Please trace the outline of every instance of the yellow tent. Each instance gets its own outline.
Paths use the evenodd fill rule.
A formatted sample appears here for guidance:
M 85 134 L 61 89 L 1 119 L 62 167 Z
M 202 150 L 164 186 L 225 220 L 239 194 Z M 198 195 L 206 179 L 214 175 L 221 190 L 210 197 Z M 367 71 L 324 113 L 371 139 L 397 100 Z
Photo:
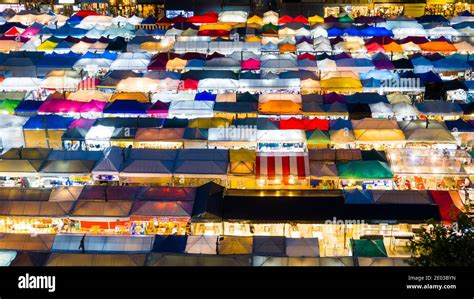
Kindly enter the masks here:
M 207 118 L 199 118 L 193 119 L 189 121 L 188 126 L 190 128 L 197 128 L 206 129 L 210 128 L 227 127 L 231 125 L 231 120 L 223 118 L 211 117 Z
M 355 140 L 354 134 L 351 130 L 341 129 L 339 130 L 330 130 L 329 132 L 330 136 L 331 144 L 338 145 L 338 144 L 343 145 L 350 144 L 354 142 Z
M 230 167 L 229 172 L 235 175 L 247 175 L 255 173 L 256 153 L 254 150 L 243 149 L 233 150 L 231 149 L 229 153 L 230 163 Z
M 210 30 L 220 30 L 229 31 L 232 29 L 232 25 L 227 23 L 212 23 L 208 24 L 202 24 L 199 29 L 199 31 Z
M 334 77 L 329 79 L 323 80 L 320 81 L 321 87 L 321 89 L 325 91 L 340 92 L 355 92 L 362 91 L 362 85 L 360 81 L 356 79 L 352 78 L 342 77 L 337 77 L 339 78 Z
M 263 103 L 259 103 L 258 111 L 262 114 L 283 114 L 287 115 L 302 114 L 302 108 L 301 104 L 295 103 L 293 101 L 287 100 L 271 100 Z
M 309 79 L 301 80 L 301 94 L 306 95 L 304 94 L 309 94 L 314 93 L 319 90 L 320 90 L 321 86 L 319 81 L 308 78 Z
M 387 98 L 390 104 L 395 104 L 403 102 L 409 104 L 411 104 L 411 101 L 409 97 L 408 96 L 401 93 L 393 93 L 387 95 Z
M 37 48 L 38 51 L 50 51 L 54 50 L 54 48 L 59 44 L 54 42 L 47 40 L 40 45 Z
M 140 44 L 139 48 L 142 50 L 144 50 L 150 52 L 166 52 L 170 51 L 173 47 L 173 44 L 171 43 L 159 42 L 147 42 Z
M 311 24 L 319 23 L 323 23 L 324 22 L 324 18 L 321 17 L 317 15 L 313 15 L 315 16 L 312 16 L 308 18 L 308 22 Z
M 166 69 L 169 70 L 183 70 L 185 67 L 187 63 L 187 60 L 181 59 L 176 57 L 176 58 L 169 60 L 166 65 Z
M 257 36 L 248 36 L 250 37 L 245 37 L 245 41 L 248 42 L 261 42 L 261 38 Z
M 361 129 L 363 130 L 354 130 L 354 135 L 357 141 L 374 142 L 388 142 L 405 141 L 406 139 L 404 134 L 401 130 L 393 129 L 365 129 L 367 130 Z
M 113 95 L 96 90 L 79 90 L 77 91 L 69 94 L 68 97 L 69 100 L 79 101 L 84 102 L 88 102 L 92 100 L 107 102 L 111 97 Z
M 250 24 L 255 24 L 261 26 L 262 26 L 263 22 L 263 19 L 257 15 L 253 15 L 253 16 L 247 19 L 247 27 Z
M 140 102 L 147 103 L 149 102 L 148 96 L 144 93 L 140 92 L 124 92 L 122 93 L 117 93 L 111 96 L 113 97 L 110 98 L 110 102 L 112 102 L 116 100 L 136 100 Z

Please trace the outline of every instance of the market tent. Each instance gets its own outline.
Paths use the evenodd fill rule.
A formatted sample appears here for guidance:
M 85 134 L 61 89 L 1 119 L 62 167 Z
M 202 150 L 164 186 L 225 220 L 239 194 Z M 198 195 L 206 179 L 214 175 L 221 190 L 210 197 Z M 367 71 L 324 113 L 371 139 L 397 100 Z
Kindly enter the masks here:
M 295 257 L 299 258 L 304 257 L 320 257 L 319 246 L 319 240 L 316 238 L 285 238 L 285 243 L 286 247 L 285 252 L 286 252 L 286 256 L 291 257 Z
M 0 84 L 0 90 L 7 91 L 30 91 L 39 89 L 42 80 L 34 77 L 11 77 L 9 78 L 5 78 Z
M 320 85 L 321 83 L 321 88 L 323 91 L 344 92 L 353 92 L 362 91 L 362 85 L 360 81 L 356 79 L 352 78 L 344 78 L 342 77 L 338 78 L 334 77 L 329 79 L 321 80 Z
M 350 239 L 351 246 L 353 250 L 353 256 L 358 257 L 388 257 L 388 255 L 384 244 L 383 239 L 374 239 L 376 240 L 368 239 L 356 240 Z
M 430 193 L 433 200 L 438 206 L 442 221 L 448 222 L 452 222 L 457 221 L 458 217 L 461 212 L 465 212 L 465 210 L 457 192 L 458 191 L 447 191 L 429 190 Z
M 459 104 L 451 102 L 439 101 L 431 100 L 433 101 L 425 101 L 421 103 L 417 103 L 416 106 L 420 114 L 431 116 L 458 116 L 458 117 L 462 116 L 463 112 Z
M 255 172 L 256 154 L 254 150 L 240 149 L 236 150 L 230 150 L 229 153 L 230 166 L 229 167 L 229 173 L 236 175 L 245 175 L 254 174 Z
M 254 256 L 286 256 L 286 248 L 285 237 L 275 236 L 253 236 L 253 247 L 252 252 Z
M 357 188 L 353 188 L 355 189 L 345 190 L 344 193 L 344 202 L 347 204 L 372 204 L 374 201 L 373 195 L 371 190 L 361 190 Z
M 118 236 L 111 235 L 107 236 L 93 235 L 88 235 L 84 237 L 84 248 L 87 253 L 147 253 L 151 251 L 153 243 L 154 236 L 136 236 L 116 235 Z M 54 252 L 80 252 L 79 246 L 83 235 L 56 235 L 51 251 Z
M 418 190 L 405 190 L 401 191 L 397 190 L 372 190 L 372 194 L 375 204 L 407 204 L 412 205 L 416 204 L 427 205 L 432 205 L 433 203 L 428 191 Z
M 273 180 L 278 179 L 282 179 L 284 184 L 292 183 L 295 178 L 304 180 L 310 176 L 310 172 L 308 156 L 303 153 L 284 153 L 280 154 L 276 153 L 262 153 L 257 153 L 256 168 L 256 174 L 257 178 L 261 178 Z
M 27 118 L 18 116 L 10 115 L 0 115 L 0 148 L 3 150 L 7 150 L 11 148 L 17 148 L 21 147 L 25 145 L 23 133 L 23 126 L 27 120 Z
M 186 267 L 207 266 L 220 267 L 224 266 L 228 267 L 239 266 L 250 266 L 250 255 L 215 255 L 201 254 L 203 255 L 195 254 L 161 254 L 153 253 L 148 255 L 146 263 L 146 266 L 188 266 Z
M 338 178 L 337 168 L 335 164 L 334 163 L 330 163 L 318 161 L 314 161 L 310 160 L 309 162 L 310 168 L 310 174 L 311 178 L 322 179 L 334 179 Z
M 338 163 L 337 166 L 339 177 L 345 179 L 393 179 L 393 174 L 386 162 L 374 161 L 350 161 L 343 163 Z
M 186 248 L 187 241 L 188 235 L 170 235 L 164 236 L 160 235 L 156 235 L 154 239 L 153 247 L 151 252 L 168 253 L 184 253 Z
M 39 251 L 48 252 L 51 250 L 55 236 L 54 234 L 38 234 L 34 235 L 28 234 L 11 234 L 5 233 L 0 235 L 0 250 L 30 251 Z
M 220 236 L 194 235 L 190 235 L 187 239 L 185 253 L 190 254 L 217 254 L 217 240 Z
M 218 243 L 218 249 L 219 255 L 225 255 L 250 254 L 252 253 L 253 239 L 252 237 L 236 236 L 220 236 Z
M 86 253 L 63 253 L 55 252 L 50 254 L 44 266 L 62 267 L 60 266 L 71 267 L 79 266 L 86 267 L 121 267 L 144 266 L 146 257 L 146 254 L 116 254 L 98 253 L 94 254 Z

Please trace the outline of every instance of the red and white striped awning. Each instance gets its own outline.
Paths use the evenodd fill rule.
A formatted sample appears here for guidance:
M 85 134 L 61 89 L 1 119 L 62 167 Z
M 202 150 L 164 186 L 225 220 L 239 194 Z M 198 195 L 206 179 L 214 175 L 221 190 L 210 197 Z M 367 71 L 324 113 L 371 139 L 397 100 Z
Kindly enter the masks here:
M 310 174 L 309 167 L 309 161 L 307 153 L 299 152 L 295 152 L 293 153 L 257 153 L 256 166 L 256 174 L 257 178 L 273 180 L 278 179 L 282 179 L 282 182 L 287 184 L 289 182 L 289 178 L 292 177 L 295 179 L 304 179 L 308 178 Z

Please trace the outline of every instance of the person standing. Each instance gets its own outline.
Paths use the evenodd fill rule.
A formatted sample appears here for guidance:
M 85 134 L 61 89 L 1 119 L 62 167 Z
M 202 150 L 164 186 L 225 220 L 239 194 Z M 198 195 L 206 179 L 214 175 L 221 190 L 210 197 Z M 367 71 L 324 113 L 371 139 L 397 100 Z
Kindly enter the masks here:
M 86 235 L 85 233 L 81 239 L 79 247 L 80 250 L 81 248 L 83 254 L 84 252 L 85 254 L 85 239 Z

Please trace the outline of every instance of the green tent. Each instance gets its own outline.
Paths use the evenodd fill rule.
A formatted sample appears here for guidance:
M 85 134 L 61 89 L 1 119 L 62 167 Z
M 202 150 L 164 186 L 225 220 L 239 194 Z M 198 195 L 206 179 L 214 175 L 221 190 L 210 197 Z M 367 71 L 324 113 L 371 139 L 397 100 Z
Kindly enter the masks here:
M 470 152 L 469 153 L 472 158 L 474 158 L 474 151 L 472 151 Z
M 346 15 L 343 16 L 338 19 L 340 21 L 338 22 L 345 23 L 349 23 L 354 21 L 350 16 Z
M 14 112 L 14 109 L 19 105 L 20 101 L 18 100 L 3 100 L 1 101 L 0 102 L 0 112 L 5 112 L 11 114 L 15 113 Z
M 262 32 L 269 33 L 276 33 L 274 34 L 278 33 L 278 25 L 275 25 L 271 23 L 270 23 L 263 25 L 262 29 L 264 31 Z
M 323 131 L 319 129 L 314 130 L 306 131 L 306 136 L 308 145 L 309 144 L 330 144 L 330 138 L 328 133 Z
M 375 160 L 365 161 L 359 160 L 354 161 L 350 161 L 345 163 L 338 163 L 337 167 L 340 179 L 382 179 L 393 178 L 393 174 L 389 167 L 387 163 Z
M 351 245 L 353 252 L 353 256 L 358 257 L 388 257 L 384 243 L 383 239 L 379 239 L 373 240 L 369 239 L 355 240 L 351 239 Z

